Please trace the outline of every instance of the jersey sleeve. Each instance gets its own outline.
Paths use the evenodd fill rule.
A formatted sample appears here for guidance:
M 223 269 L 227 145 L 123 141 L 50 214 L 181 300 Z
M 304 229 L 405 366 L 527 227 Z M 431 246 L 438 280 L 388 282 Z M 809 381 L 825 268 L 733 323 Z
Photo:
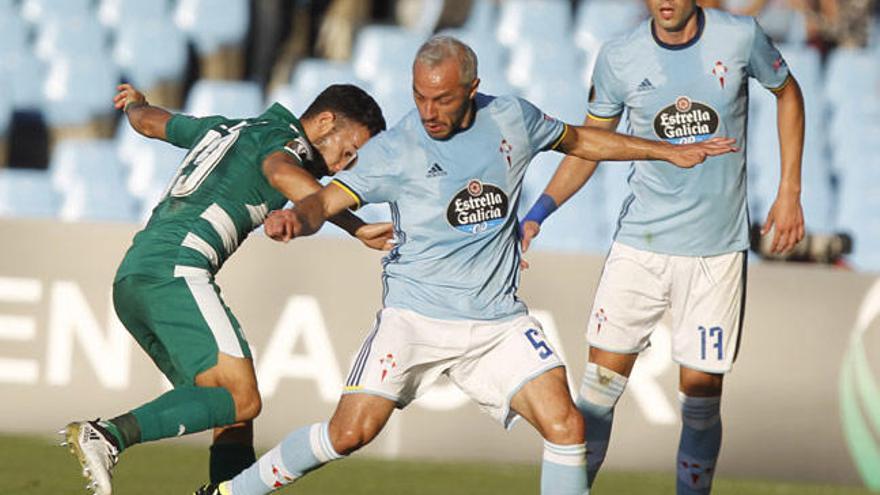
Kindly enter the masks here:
M 384 132 L 371 140 L 358 151 L 357 161 L 351 169 L 342 171 L 335 175 L 332 183 L 340 187 L 355 199 L 357 208 L 368 203 L 379 203 L 396 201 L 403 180 L 401 160 L 399 151 L 406 145 L 398 139 L 397 133 L 393 130 Z
M 555 149 L 562 140 L 566 131 L 566 124 L 544 113 L 534 105 L 525 99 L 517 98 L 521 108 L 523 120 L 531 147 L 533 155 L 543 151 Z
M 622 91 L 622 86 L 613 72 L 610 62 L 607 48 L 603 46 L 598 55 L 592 76 L 592 84 L 589 96 L 589 117 L 599 120 L 609 120 L 619 117 L 623 112 L 624 108 L 625 96 Z
M 196 140 L 204 134 L 209 129 L 217 125 L 226 121 L 226 119 L 220 116 L 213 116 L 200 118 L 182 114 L 174 114 L 166 124 L 166 139 L 169 143 L 182 148 L 191 148 L 196 144 Z
M 781 54 L 757 22 L 753 19 L 753 27 L 754 31 L 752 45 L 747 68 L 748 74 L 756 79 L 765 87 L 775 92 L 781 90 L 787 82 L 790 75 L 788 66 Z

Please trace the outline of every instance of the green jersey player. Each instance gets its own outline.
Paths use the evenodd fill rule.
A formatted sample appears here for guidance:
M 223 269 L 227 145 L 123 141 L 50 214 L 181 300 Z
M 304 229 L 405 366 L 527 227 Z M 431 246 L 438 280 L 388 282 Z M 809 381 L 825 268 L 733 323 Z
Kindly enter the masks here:
M 124 110 L 132 127 L 141 134 L 190 150 L 144 229 L 137 234 L 114 278 L 113 304 L 122 323 L 175 388 L 156 399 L 108 421 L 71 422 L 63 432 L 70 450 L 77 456 L 97 495 L 111 494 L 110 472 L 122 450 L 135 444 L 214 428 L 214 442 L 211 448 L 211 479 L 226 480 L 254 461 L 252 420 L 260 413 L 261 404 L 250 350 L 236 318 L 224 303 L 213 277 L 254 228 L 260 227 L 268 212 L 321 189 L 317 178 L 333 174 L 353 163 L 359 147 L 386 127 L 381 110 L 368 93 L 353 85 L 332 85 L 322 92 L 299 119 L 277 102 L 256 118 L 231 119 L 220 116 L 197 118 L 171 113 L 148 104 L 142 94 L 125 83 L 115 98 L 115 108 Z M 348 212 L 334 218 L 337 224 L 372 248 L 385 249 L 391 237 L 391 224 L 365 224 Z

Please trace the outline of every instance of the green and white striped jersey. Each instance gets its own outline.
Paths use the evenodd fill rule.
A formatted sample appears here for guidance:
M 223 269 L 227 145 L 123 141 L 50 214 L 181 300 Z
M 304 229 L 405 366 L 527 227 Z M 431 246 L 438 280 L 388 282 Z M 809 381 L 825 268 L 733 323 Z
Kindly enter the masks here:
M 283 207 L 287 199 L 270 185 L 262 171 L 262 161 L 271 153 L 282 150 L 292 154 L 316 179 L 326 174 L 326 166 L 309 142 L 298 119 L 286 108 L 276 103 L 256 119 L 230 119 L 220 116 L 197 118 L 176 114 L 167 122 L 166 141 L 176 146 L 190 149 L 160 202 L 154 209 L 146 227 L 136 235 L 133 242 L 116 274 L 116 281 L 130 274 L 150 275 L 160 277 L 172 276 L 177 265 L 199 267 L 216 273 L 250 233 L 262 224 L 269 211 Z

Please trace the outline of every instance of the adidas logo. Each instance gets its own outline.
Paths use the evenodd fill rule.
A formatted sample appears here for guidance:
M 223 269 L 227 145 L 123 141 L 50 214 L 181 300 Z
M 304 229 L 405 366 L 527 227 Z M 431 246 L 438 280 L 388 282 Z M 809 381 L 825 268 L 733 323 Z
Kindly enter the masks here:
M 647 77 L 637 86 L 637 91 L 643 91 L 654 90 L 655 88 Z
M 426 174 L 426 178 L 431 178 L 443 176 L 447 176 L 447 173 L 439 164 L 435 162 L 427 172 Z

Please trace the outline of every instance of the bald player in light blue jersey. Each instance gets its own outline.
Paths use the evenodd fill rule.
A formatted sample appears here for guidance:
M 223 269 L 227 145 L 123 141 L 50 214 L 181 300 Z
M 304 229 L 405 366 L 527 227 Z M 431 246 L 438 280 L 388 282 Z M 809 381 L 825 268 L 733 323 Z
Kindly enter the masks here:
M 613 244 L 607 258 L 588 323 L 589 360 L 577 403 L 586 421 L 590 484 L 605 458 L 615 406 L 621 395 L 639 352 L 647 348 L 652 330 L 668 310 L 672 318 L 672 358 L 681 365 L 679 394 L 683 420 L 677 463 L 677 494 L 709 494 L 721 441 L 720 401 L 723 374 L 729 371 L 737 354 L 743 317 L 749 222 L 746 199 L 745 145 L 740 152 L 711 158 L 701 167 L 685 170 L 654 161 L 634 161 L 628 179 L 631 192 L 622 205 Z M 600 51 L 595 69 L 586 126 L 614 130 L 626 111 L 632 135 L 676 143 L 695 143 L 723 134 L 745 143 L 748 102 L 748 78 L 754 78 L 777 96 L 782 170 L 778 195 L 762 230 L 765 235 L 774 226 L 773 251 L 787 251 L 803 237 L 803 218 L 800 202 L 800 174 L 804 127 L 803 98 L 782 57 L 754 19 L 697 7 L 695 0 L 647 0 L 653 17 L 627 36 L 607 43 Z M 569 157 L 564 160 L 541 197 L 523 221 L 523 251 L 538 232 L 540 222 L 578 190 L 593 174 L 597 164 Z
M 717 139 L 694 145 L 679 146 L 565 125 L 518 97 L 493 97 L 477 92 L 476 57 L 469 47 L 450 37 L 435 37 L 420 48 L 413 67 L 413 91 L 417 109 L 359 151 L 358 166 L 341 174 L 319 193 L 299 202 L 295 208 L 272 216 L 266 226 L 266 234 L 280 241 L 314 233 L 332 213 L 368 203 L 390 203 L 398 246 L 384 259 L 384 305 L 351 370 L 333 419 L 297 430 L 231 482 L 201 488 L 200 494 L 257 495 L 280 488 L 329 461 L 345 456 L 374 440 L 396 407 L 404 408 L 444 374 L 505 428 L 518 416 L 524 417 L 544 438 L 541 492 L 548 495 L 582 495 L 588 492 L 582 419 L 571 399 L 562 362 L 516 293 L 519 275 L 516 210 L 526 167 L 537 153 L 552 149 L 588 158 L 664 159 L 689 168 L 711 155 L 732 151 L 732 139 Z

